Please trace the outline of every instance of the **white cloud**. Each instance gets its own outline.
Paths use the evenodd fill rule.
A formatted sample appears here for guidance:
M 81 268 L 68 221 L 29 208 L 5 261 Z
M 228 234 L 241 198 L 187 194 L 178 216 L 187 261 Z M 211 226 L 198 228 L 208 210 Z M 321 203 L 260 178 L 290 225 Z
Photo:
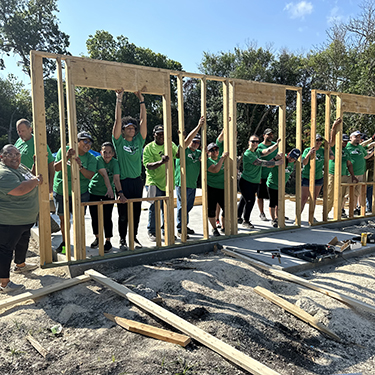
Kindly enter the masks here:
M 335 7 L 331 9 L 330 14 L 331 15 L 327 16 L 327 23 L 330 25 L 338 23 L 336 24 L 338 24 L 342 22 L 347 18 L 340 14 L 340 8 L 336 6 Z
M 301 2 L 295 3 L 291 2 L 291 3 L 286 4 L 284 10 L 288 12 L 291 19 L 292 18 L 300 18 L 304 19 L 305 15 L 311 14 L 313 10 L 313 6 L 311 2 L 303 1 L 299 1 Z

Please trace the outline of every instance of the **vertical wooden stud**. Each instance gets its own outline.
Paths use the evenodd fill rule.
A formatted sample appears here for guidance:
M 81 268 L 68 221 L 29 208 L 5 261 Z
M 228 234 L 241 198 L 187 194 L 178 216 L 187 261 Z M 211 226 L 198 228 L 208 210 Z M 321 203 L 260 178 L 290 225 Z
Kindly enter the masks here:
M 285 228 L 285 183 L 286 185 L 285 176 L 285 163 L 281 165 L 273 168 L 279 168 L 278 173 L 279 171 L 278 190 L 278 224 L 280 228 Z M 283 158 L 285 154 L 286 148 L 286 110 L 285 105 L 281 105 L 283 106 L 279 106 L 279 138 L 282 140 L 279 144 L 279 148 L 278 152 L 282 154 Z
M 314 224 L 315 198 L 315 179 L 316 161 L 315 157 L 310 160 L 310 167 L 309 190 L 309 224 L 312 225 Z M 317 101 L 316 90 L 311 90 L 311 122 L 310 147 L 314 147 L 316 143 L 316 125 L 317 105 Z
M 98 225 L 98 234 L 99 250 L 99 254 L 100 256 L 104 256 L 104 216 L 103 211 L 104 207 L 102 202 L 101 202 L 97 205 Z
M 364 182 L 362 186 L 361 187 L 361 197 L 362 199 L 360 200 L 361 206 L 361 216 L 365 216 L 366 214 L 366 183 Z M 365 179 L 363 180 L 366 181 Z
M 183 76 L 180 74 L 177 78 L 178 100 L 178 120 L 179 134 L 180 156 L 180 170 L 181 192 L 181 242 L 187 242 L 187 208 L 186 185 L 186 171 L 185 148 L 186 149 L 184 132 L 185 128 L 184 121 L 184 110 L 183 87 Z
M 329 142 L 330 138 L 330 128 L 331 106 L 331 102 L 330 104 L 331 95 L 326 93 L 325 98 L 325 136 L 324 151 L 324 171 L 323 196 L 324 197 L 323 202 L 323 221 L 327 221 L 328 217 L 328 184 L 329 172 L 328 174 L 329 166 L 329 162 L 330 146 Z
M 207 110 L 206 99 L 207 83 L 204 77 L 201 81 L 201 116 L 205 116 L 206 121 L 201 130 L 201 146 L 202 150 L 201 159 L 201 175 L 202 197 L 202 206 L 203 228 L 203 235 L 204 239 L 208 239 L 209 237 L 208 208 L 207 187 L 207 154 L 206 150 L 207 144 L 207 120 L 206 115 Z
M 224 196 L 225 216 L 224 220 L 225 224 L 225 235 L 229 235 L 231 230 L 230 213 L 231 202 L 230 187 L 230 179 L 231 175 L 230 166 L 230 161 L 228 157 L 224 163 Z M 224 152 L 229 152 L 229 141 L 230 143 L 229 134 L 229 80 L 227 79 L 223 84 L 223 114 L 224 136 Z
M 341 179 L 342 159 L 342 142 L 343 126 L 342 122 L 336 132 L 335 147 L 335 163 L 334 186 L 333 185 L 334 193 L 334 221 L 341 221 L 342 194 L 341 182 L 342 178 Z M 337 95 L 336 102 L 336 118 L 343 117 L 342 102 L 341 97 Z
M 226 209 L 226 215 L 230 215 L 230 234 L 238 234 L 237 211 L 237 184 L 238 186 L 237 177 L 237 117 L 235 93 L 235 82 L 231 81 L 229 83 L 229 153 L 230 175 L 230 200 L 229 205 Z
M 164 204 L 163 203 L 163 201 L 157 200 L 158 201 L 154 201 L 155 207 L 155 219 L 156 237 L 156 243 L 157 247 L 161 247 L 161 219 L 160 214 L 161 216 L 160 203 Z
M 354 185 L 351 185 L 349 188 L 349 218 L 353 218 L 354 216 L 354 204 L 355 206 L 354 197 Z
M 86 240 L 85 221 L 85 208 L 87 207 L 81 206 L 80 215 L 81 213 L 81 246 L 80 251 L 81 255 L 81 259 L 86 259 Z M 102 232 L 103 234 L 103 230 L 102 228 Z
M 61 160 L 66 160 L 66 132 L 65 115 L 64 92 L 62 73 L 62 65 L 61 58 L 57 57 L 57 75 L 58 93 L 59 111 L 60 133 Z M 69 199 L 68 177 L 67 164 L 62 162 L 63 195 L 64 209 L 64 218 L 65 238 L 62 239 L 65 243 L 67 261 L 71 261 L 70 231 L 70 222 Z
M 302 153 L 302 89 L 297 90 L 296 113 L 296 146 Z M 301 182 L 302 184 L 301 177 L 301 156 L 296 163 L 296 183 L 295 187 L 296 207 L 296 220 L 295 224 L 301 227 Z
M 133 219 L 134 215 L 134 209 L 133 202 L 128 202 L 127 206 L 128 218 L 128 235 L 129 245 L 129 249 L 133 251 L 134 249 L 134 223 Z

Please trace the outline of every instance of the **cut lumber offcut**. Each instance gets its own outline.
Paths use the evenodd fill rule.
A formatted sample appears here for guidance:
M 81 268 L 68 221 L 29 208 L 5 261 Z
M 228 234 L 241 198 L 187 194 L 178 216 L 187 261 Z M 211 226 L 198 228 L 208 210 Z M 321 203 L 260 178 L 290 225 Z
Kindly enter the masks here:
M 34 348 L 37 351 L 46 359 L 49 360 L 50 354 L 38 341 L 29 334 L 26 337 L 26 338 Z
M 65 280 L 61 282 L 50 285 L 50 286 L 23 293 L 0 301 L 0 310 L 4 308 L 8 308 L 17 304 L 31 299 L 35 299 L 49 294 L 81 283 L 90 281 L 90 277 L 86 275 L 81 275 L 74 278 Z
M 181 318 L 147 299 L 137 294 L 126 287 L 117 283 L 109 278 L 92 269 L 85 271 L 85 274 L 90 276 L 95 281 L 106 286 L 127 299 L 131 302 L 161 319 L 172 326 L 216 352 L 233 363 L 255 375 L 276 375 L 280 373 L 273 370 L 229 345 L 211 335 L 199 328 Z
M 240 259 L 253 266 L 266 270 L 276 277 L 279 277 L 285 280 L 291 281 L 326 295 L 339 301 L 353 308 L 361 309 L 371 313 L 375 314 L 375 306 L 372 306 L 364 302 L 359 301 L 351 297 L 340 294 L 328 287 L 324 286 L 308 281 L 298 276 L 296 276 L 285 271 L 279 270 L 262 263 L 258 261 L 253 260 L 243 255 L 239 254 L 232 250 L 224 249 L 223 248 L 222 252 L 227 255 Z
M 167 330 L 159 328 L 149 325 L 141 323 L 131 320 L 119 317 L 107 313 L 103 313 L 107 318 L 129 331 L 137 333 L 157 339 L 186 347 L 191 341 L 190 337 Z
M 258 286 L 254 288 L 255 292 L 265 298 L 287 311 L 294 315 L 298 318 L 304 321 L 313 327 L 317 329 L 339 342 L 341 341 L 340 337 L 338 336 L 326 327 L 315 318 L 302 309 L 278 296 L 264 288 Z

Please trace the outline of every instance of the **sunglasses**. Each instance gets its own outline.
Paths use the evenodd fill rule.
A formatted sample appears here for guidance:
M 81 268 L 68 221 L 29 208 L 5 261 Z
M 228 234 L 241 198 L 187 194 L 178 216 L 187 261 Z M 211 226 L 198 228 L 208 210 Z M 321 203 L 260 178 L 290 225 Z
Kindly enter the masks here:
M 251 143 L 258 143 L 261 141 L 257 140 L 250 140 Z
M 193 140 L 192 143 L 199 144 L 200 144 L 200 141 L 198 140 Z
M 315 140 L 318 142 L 322 142 L 324 140 L 320 139 Z
M 84 139 L 80 141 L 84 141 L 82 142 L 86 145 L 89 144 L 87 145 L 92 145 L 92 142 L 91 141 L 87 139 Z
M 212 149 L 208 152 L 217 152 L 220 150 L 217 148 L 213 148 L 215 149 Z

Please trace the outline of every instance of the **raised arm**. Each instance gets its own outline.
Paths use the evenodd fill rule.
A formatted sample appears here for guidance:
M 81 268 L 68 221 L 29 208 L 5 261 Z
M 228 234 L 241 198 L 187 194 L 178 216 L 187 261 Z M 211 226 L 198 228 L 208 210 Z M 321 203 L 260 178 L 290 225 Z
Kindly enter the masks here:
M 220 134 L 219 133 L 218 140 L 219 142 L 223 142 L 224 138 L 224 130 L 223 128 Z
M 121 106 L 123 97 L 124 89 L 122 88 L 118 90 L 115 90 L 116 94 L 116 101 L 115 116 L 115 120 L 112 132 L 112 134 L 116 140 L 120 138 L 121 134 L 121 129 L 122 125 L 121 123 L 122 111 Z
M 273 145 L 262 151 L 262 155 L 265 156 L 271 153 L 275 150 L 276 150 L 278 146 L 281 141 L 281 139 L 278 139 L 276 143 Z
M 223 163 L 228 156 L 229 154 L 228 152 L 224 152 L 220 158 L 217 164 L 216 165 L 212 164 L 208 169 L 209 172 L 214 173 L 218 173 L 221 169 Z
M 197 125 L 188 135 L 185 139 L 185 149 L 187 148 L 194 138 L 195 136 L 203 125 L 205 121 L 205 118 L 202 116 L 199 121 Z
M 334 122 L 331 129 L 330 139 L 329 141 L 330 147 L 333 147 L 335 145 L 336 135 L 338 127 L 342 122 L 342 120 L 339 116 Z
M 140 91 L 138 91 L 134 93 L 137 97 L 139 99 L 140 105 L 140 127 L 139 131 L 143 139 L 145 139 L 147 136 L 147 113 L 143 95 L 142 95 Z
M 302 159 L 302 163 L 305 167 L 308 164 L 312 156 L 315 155 L 315 147 L 311 147 L 311 148 L 305 157 L 305 158 Z
M 257 158 L 253 163 L 253 165 L 259 166 L 272 168 L 272 167 L 281 165 L 284 163 L 284 159 L 283 158 L 275 161 L 276 160 L 269 160 L 271 161 L 264 160 Z

